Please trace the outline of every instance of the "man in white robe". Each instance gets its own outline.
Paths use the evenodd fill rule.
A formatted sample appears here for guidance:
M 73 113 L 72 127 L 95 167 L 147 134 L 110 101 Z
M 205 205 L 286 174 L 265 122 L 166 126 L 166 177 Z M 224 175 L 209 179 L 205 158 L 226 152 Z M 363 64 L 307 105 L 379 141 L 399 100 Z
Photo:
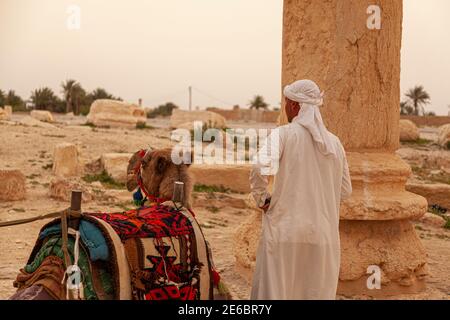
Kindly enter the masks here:
M 257 254 L 256 268 L 254 273 L 251 296 L 251 300 L 308 300 L 312 299 L 335 300 L 339 274 L 340 261 L 339 212 L 341 200 L 350 197 L 352 189 L 345 151 L 339 139 L 327 130 L 323 123 L 319 108 L 323 102 L 323 95 L 316 84 L 309 80 L 300 80 L 285 88 L 286 112 L 290 124 L 274 129 L 264 146 L 258 152 L 258 163 L 253 168 L 250 178 L 252 194 L 259 207 L 264 210 L 262 232 Z M 267 191 L 269 175 L 275 175 L 272 195 Z

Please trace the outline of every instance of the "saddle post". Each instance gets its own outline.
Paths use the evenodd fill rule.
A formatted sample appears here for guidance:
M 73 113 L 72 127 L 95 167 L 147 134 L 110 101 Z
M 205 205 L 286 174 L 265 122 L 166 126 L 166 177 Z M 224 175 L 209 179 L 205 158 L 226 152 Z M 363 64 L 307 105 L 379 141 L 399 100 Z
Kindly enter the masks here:
M 69 227 L 75 230 L 79 229 L 80 218 L 81 216 L 81 207 L 82 193 L 81 191 L 73 190 L 71 194 L 71 204 L 70 209 L 62 212 L 61 221 L 62 232 L 63 238 L 63 245 L 65 241 L 65 232 L 66 234 Z
M 73 190 L 71 196 L 71 205 L 69 210 L 66 210 L 61 213 L 61 226 L 62 244 L 62 248 L 64 255 L 65 265 L 66 263 L 66 268 L 72 264 L 68 250 L 68 227 L 78 230 L 79 219 L 74 219 L 71 216 L 71 212 L 76 211 L 74 212 L 79 212 L 81 209 L 81 198 L 82 192 L 80 191 Z
M 173 192 L 172 201 L 177 209 L 179 209 L 178 204 L 181 208 L 184 200 L 184 183 L 179 181 L 175 181 L 177 182 L 174 182 L 174 188 Z
M 79 229 L 80 217 L 78 214 L 75 216 L 71 214 L 74 213 L 81 213 L 82 192 L 83 191 L 73 190 L 71 194 L 71 204 L 70 209 L 71 213 L 68 218 L 69 218 L 69 221 L 68 226 L 73 229 L 77 230 Z

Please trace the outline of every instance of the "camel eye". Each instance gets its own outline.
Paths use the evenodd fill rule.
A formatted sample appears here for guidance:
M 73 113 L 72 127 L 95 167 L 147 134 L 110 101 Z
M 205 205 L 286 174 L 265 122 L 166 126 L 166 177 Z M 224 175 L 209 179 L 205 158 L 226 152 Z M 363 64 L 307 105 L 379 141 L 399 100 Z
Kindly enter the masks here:
M 157 162 L 156 169 L 159 174 L 163 174 L 166 168 L 166 161 L 163 157 L 159 158 Z

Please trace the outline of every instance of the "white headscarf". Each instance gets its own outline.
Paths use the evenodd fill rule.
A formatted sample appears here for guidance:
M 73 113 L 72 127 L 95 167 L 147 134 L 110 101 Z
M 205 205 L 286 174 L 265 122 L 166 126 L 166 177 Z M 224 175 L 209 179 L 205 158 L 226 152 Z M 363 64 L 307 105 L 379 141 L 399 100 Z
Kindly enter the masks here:
M 309 131 L 319 150 L 322 154 L 336 156 L 335 144 L 332 141 L 329 132 L 325 126 L 320 112 L 319 107 L 323 105 L 323 95 L 316 83 L 310 80 L 299 80 L 290 85 L 286 86 L 284 90 L 284 94 L 288 99 L 300 103 L 301 109 L 298 116 L 292 120 L 294 122 L 300 124 Z

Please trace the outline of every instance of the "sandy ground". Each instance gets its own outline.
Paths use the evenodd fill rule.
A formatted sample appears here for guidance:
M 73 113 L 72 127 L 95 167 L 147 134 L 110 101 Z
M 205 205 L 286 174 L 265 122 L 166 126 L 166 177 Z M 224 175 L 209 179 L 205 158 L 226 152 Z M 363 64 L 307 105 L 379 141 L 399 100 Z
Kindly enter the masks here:
M 169 133 L 167 129 L 167 121 L 151 121 L 151 125 L 157 129 L 149 130 L 94 129 L 79 125 L 85 120 L 61 117 L 56 119 L 66 124 L 57 124 L 58 129 L 48 129 L 0 124 L 0 135 L 2 139 L 0 146 L 0 167 L 18 168 L 27 176 L 27 197 L 26 201 L 0 202 L 0 221 L 12 220 L 31 217 L 65 208 L 70 204 L 48 198 L 48 188 L 52 175 L 51 167 L 53 150 L 57 143 L 70 142 L 80 145 L 82 160 L 87 163 L 96 159 L 104 153 L 115 152 L 133 152 L 146 147 L 160 148 L 170 146 Z M 249 284 L 234 271 L 234 256 L 232 250 L 234 232 L 249 213 L 247 210 L 228 208 L 224 206 L 218 211 L 200 207 L 194 209 L 207 239 L 211 243 L 215 264 L 229 288 L 234 299 L 246 299 L 249 294 Z M 7 299 L 15 290 L 12 285 L 19 269 L 24 266 L 37 238 L 40 228 L 51 220 L 46 220 L 24 225 L 4 228 L 0 229 L 0 299 Z M 83 204 L 83 211 L 122 211 L 124 206 L 130 206 L 131 194 L 126 191 L 105 190 L 109 200 L 98 199 Z M 13 121 L 20 119 L 21 115 L 13 117 Z M 233 195 L 238 198 L 247 197 L 242 195 Z M 201 193 L 193 196 L 202 196 Z
M 0 221 L 19 219 L 59 210 L 67 207 L 68 203 L 54 200 L 48 197 L 48 186 L 53 173 L 49 167 L 52 161 L 52 155 L 55 145 L 62 142 L 70 142 L 79 144 L 83 159 L 86 163 L 96 159 L 103 153 L 116 152 L 131 152 L 150 146 L 154 148 L 166 147 L 170 145 L 167 121 L 157 120 L 148 122 L 156 129 L 143 130 L 95 129 L 81 125 L 85 119 L 58 117 L 58 129 L 48 129 L 0 124 L 0 135 L 2 139 L 0 146 L 0 167 L 19 168 L 27 177 L 27 197 L 26 201 L 8 202 L 0 202 Z M 235 260 L 233 252 L 233 239 L 236 230 L 250 213 L 249 209 L 228 208 L 225 204 L 217 210 L 204 207 L 196 207 L 195 211 L 207 239 L 211 244 L 215 263 L 229 289 L 234 299 L 248 299 L 250 290 L 249 283 L 235 271 Z M 12 285 L 18 271 L 24 265 L 33 246 L 41 226 L 48 222 L 48 220 L 20 226 L 9 227 L 0 229 L 0 299 L 7 299 L 15 290 Z M 428 253 L 430 275 L 427 281 L 428 287 L 427 291 L 419 295 L 400 297 L 406 299 L 450 299 L 450 231 L 425 225 L 417 224 L 417 230 Z M 121 211 L 125 205 L 129 205 L 132 196 L 125 191 L 105 190 L 109 200 L 99 199 L 82 205 L 85 211 Z M 195 197 L 204 197 L 209 195 L 196 193 Z M 230 195 L 241 199 L 247 197 L 242 195 Z M 352 297 L 358 299 L 365 299 L 365 297 Z

